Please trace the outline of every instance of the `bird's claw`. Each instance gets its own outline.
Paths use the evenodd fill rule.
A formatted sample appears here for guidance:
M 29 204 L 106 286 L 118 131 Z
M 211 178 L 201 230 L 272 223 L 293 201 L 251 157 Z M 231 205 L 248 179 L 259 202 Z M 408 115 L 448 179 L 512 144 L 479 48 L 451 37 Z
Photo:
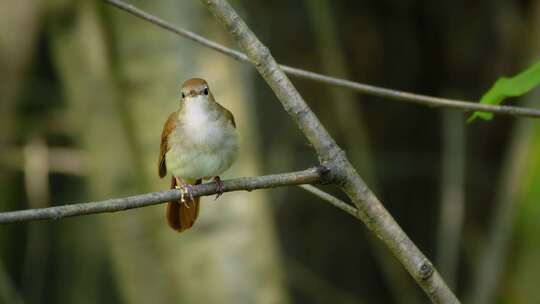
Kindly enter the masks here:
M 219 176 L 215 176 L 217 177 L 214 177 L 214 181 L 216 184 L 216 194 L 217 192 L 215 199 L 216 201 L 224 192 L 224 184 L 221 180 Z
M 181 193 L 181 197 L 180 201 L 184 204 L 186 208 L 190 208 L 188 203 L 194 201 L 194 198 L 192 192 L 192 185 L 190 184 L 182 184 L 179 188 L 178 186 L 176 187 L 180 189 Z M 186 197 L 187 195 L 187 199 Z

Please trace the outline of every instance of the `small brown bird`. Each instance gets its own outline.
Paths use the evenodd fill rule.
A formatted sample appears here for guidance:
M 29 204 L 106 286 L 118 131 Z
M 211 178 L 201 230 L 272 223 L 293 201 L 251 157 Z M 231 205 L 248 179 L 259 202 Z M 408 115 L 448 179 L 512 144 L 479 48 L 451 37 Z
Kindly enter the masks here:
M 238 150 L 238 139 L 234 117 L 231 112 L 216 102 L 205 80 L 198 78 L 192 78 L 183 83 L 181 91 L 181 98 L 178 110 L 170 114 L 162 130 L 158 171 L 159 175 L 162 179 L 167 173 L 167 169 L 172 173 L 171 188 L 179 188 L 182 192 L 181 200 L 168 202 L 166 216 L 169 226 L 175 230 L 181 232 L 192 227 L 199 213 L 199 197 L 193 198 L 190 191 L 192 185 L 201 183 L 203 179 L 208 179 L 213 177 L 218 187 L 217 199 L 221 194 L 223 185 L 218 175 L 229 168 L 237 158 Z

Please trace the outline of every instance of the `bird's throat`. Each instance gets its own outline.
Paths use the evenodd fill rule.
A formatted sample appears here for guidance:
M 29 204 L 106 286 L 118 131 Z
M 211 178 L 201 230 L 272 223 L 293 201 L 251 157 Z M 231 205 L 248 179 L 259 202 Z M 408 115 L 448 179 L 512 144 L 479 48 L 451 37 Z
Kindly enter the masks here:
M 178 112 L 179 117 L 179 121 L 186 129 L 191 130 L 200 130 L 217 119 L 218 118 L 218 114 L 216 109 L 216 105 L 205 96 L 197 96 L 187 99 L 184 103 L 182 109 Z

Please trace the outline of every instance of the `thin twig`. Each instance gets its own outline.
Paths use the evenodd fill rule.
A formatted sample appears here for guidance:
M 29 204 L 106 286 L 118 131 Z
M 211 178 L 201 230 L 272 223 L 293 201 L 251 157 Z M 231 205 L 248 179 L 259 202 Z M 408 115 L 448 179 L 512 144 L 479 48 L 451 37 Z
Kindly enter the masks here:
M 370 230 L 380 238 L 407 270 L 434 303 L 460 303 L 457 299 L 427 257 L 418 249 L 356 172 L 342 150 L 335 142 L 306 103 L 272 56 L 268 48 L 263 45 L 242 19 L 225 0 L 201 0 L 235 40 L 273 91 L 291 118 L 298 126 L 317 153 L 320 161 L 329 171 L 330 180 L 337 184 L 346 193 L 357 208 L 357 214 Z
M 328 202 L 334 206 L 346 212 L 354 217 L 359 219 L 358 213 L 356 208 L 345 202 L 324 191 L 323 191 L 318 188 L 314 186 L 305 184 L 306 185 L 299 185 L 299 187 L 308 192 Z
M 43 208 L 6 212 L 0 213 L 0 224 L 41 220 L 54 220 L 68 217 L 85 215 L 108 212 L 114 212 L 154 205 L 173 200 L 178 200 L 181 194 L 179 190 L 174 189 L 172 190 L 162 191 L 127 197 L 107 200 Z M 321 167 L 316 167 L 301 171 L 271 175 L 252 177 L 238 178 L 224 181 L 223 192 L 239 191 L 243 190 L 250 191 L 258 189 L 295 185 L 309 183 L 317 183 L 322 180 L 325 170 Z M 212 182 L 193 186 L 191 192 L 194 197 L 212 195 L 217 193 L 216 184 Z
M 400 101 L 414 103 L 431 107 L 440 107 L 458 109 L 464 111 L 481 111 L 507 115 L 536 118 L 540 117 L 540 109 L 536 109 L 520 107 L 482 104 L 464 100 L 457 100 L 431 96 L 396 90 L 361 83 L 329 76 L 285 65 L 280 65 L 281 69 L 288 74 L 297 77 L 317 81 L 323 83 L 353 90 L 362 93 L 381 97 Z M 170 23 L 150 14 L 132 5 L 119 0 L 103 0 L 125 11 L 143 19 L 162 28 L 222 53 L 234 59 L 246 62 L 249 62 L 248 57 L 243 53 L 227 47 Z

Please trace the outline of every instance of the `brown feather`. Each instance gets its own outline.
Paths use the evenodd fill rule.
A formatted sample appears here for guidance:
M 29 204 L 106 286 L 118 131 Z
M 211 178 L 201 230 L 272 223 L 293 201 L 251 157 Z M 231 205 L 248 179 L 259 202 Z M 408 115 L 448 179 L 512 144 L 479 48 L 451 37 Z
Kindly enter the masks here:
M 189 87 L 192 88 L 199 88 L 204 86 L 208 86 L 207 82 L 203 79 L 199 78 L 193 78 L 186 80 L 182 85 L 183 88 Z
M 164 125 L 163 130 L 161 135 L 160 152 L 158 163 L 158 173 L 161 178 L 167 175 L 166 160 L 166 154 L 169 149 L 168 140 L 169 134 L 173 131 L 176 126 L 177 116 L 177 110 L 169 115 L 168 119 Z
M 214 101 L 218 106 L 219 108 L 224 114 L 231 123 L 232 123 L 233 127 L 237 128 L 236 127 L 236 125 L 234 117 L 232 113 L 227 109 L 217 102 L 215 100 L 212 94 L 210 94 L 210 100 Z
M 228 110 L 220 105 L 225 111 L 225 113 L 228 119 L 232 124 L 235 129 L 236 127 L 236 125 L 234 117 L 232 113 Z
M 168 202 L 166 212 L 166 218 L 168 223 L 170 227 L 178 232 L 182 232 L 192 227 L 196 220 L 198 216 L 200 207 L 200 198 L 196 197 L 193 201 L 189 201 L 185 204 L 179 201 L 180 200 Z M 171 189 L 175 188 L 177 184 L 175 177 L 172 177 L 171 184 Z M 200 179 L 195 182 L 195 185 L 201 184 L 202 180 Z

